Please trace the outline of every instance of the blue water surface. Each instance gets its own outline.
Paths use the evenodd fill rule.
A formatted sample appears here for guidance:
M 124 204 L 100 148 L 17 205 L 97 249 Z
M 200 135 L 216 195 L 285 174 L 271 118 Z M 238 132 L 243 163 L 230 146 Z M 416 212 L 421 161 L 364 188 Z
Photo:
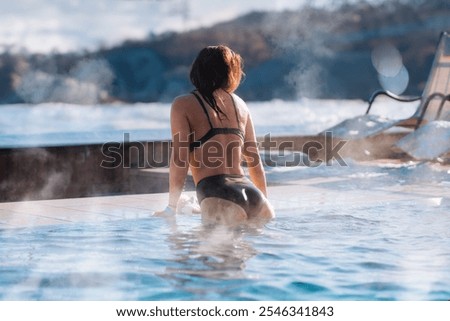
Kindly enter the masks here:
M 312 201 L 297 209 L 279 207 L 276 219 L 262 227 L 244 227 L 232 228 L 202 225 L 199 215 L 184 214 L 171 219 L 153 217 L 100 223 L 81 223 L 31 228 L 0 230 L 0 299 L 5 300 L 450 300 L 450 197 L 415 197 L 414 191 L 428 185 L 428 191 L 448 191 L 448 171 L 417 181 L 411 173 L 420 174 L 421 168 L 379 168 L 370 175 L 352 170 L 351 178 L 334 184 L 331 180 L 321 183 L 322 187 L 346 197 L 346 191 L 353 191 L 351 195 L 367 195 L 389 184 L 395 184 L 414 196 L 409 199 L 393 200 L 387 197 L 364 203 L 338 199 L 321 203 Z M 311 176 L 344 174 L 343 169 L 330 168 L 326 169 L 309 169 L 285 173 L 292 177 L 296 173 L 305 179 Z M 283 173 L 277 173 L 276 178 L 283 180 Z M 273 172 L 267 175 L 273 181 Z

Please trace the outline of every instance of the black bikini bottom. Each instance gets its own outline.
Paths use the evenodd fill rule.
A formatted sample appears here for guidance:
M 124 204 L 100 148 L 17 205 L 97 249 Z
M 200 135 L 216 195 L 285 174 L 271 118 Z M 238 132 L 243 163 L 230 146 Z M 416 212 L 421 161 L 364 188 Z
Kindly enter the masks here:
M 261 191 L 248 179 L 244 176 L 240 175 L 235 175 L 223 174 L 221 175 L 217 175 L 204 178 L 197 185 L 196 190 L 197 198 L 200 205 L 204 198 L 214 197 L 228 200 L 242 207 L 249 217 L 257 215 L 262 206 L 265 202 L 265 198 Z

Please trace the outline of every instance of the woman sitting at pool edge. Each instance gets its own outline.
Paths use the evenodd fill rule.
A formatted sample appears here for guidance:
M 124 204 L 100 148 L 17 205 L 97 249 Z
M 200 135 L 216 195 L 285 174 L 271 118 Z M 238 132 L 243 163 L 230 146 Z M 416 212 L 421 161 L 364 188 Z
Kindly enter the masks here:
M 155 215 L 172 215 L 176 213 L 178 202 L 183 189 L 189 167 L 196 187 L 197 198 L 200 205 L 203 221 L 230 224 L 234 225 L 248 221 L 267 221 L 274 217 L 274 212 L 267 199 L 267 190 L 265 174 L 258 151 L 254 128 L 249 111 L 244 101 L 234 93 L 240 83 L 243 73 L 241 57 L 225 45 L 206 47 L 200 51 L 191 68 L 190 79 L 196 89 L 192 93 L 175 98 L 172 104 L 171 111 L 172 152 L 170 162 L 169 189 L 169 204 L 165 210 L 155 213 Z M 242 159 L 247 163 L 250 180 L 244 176 L 244 171 L 241 165 Z

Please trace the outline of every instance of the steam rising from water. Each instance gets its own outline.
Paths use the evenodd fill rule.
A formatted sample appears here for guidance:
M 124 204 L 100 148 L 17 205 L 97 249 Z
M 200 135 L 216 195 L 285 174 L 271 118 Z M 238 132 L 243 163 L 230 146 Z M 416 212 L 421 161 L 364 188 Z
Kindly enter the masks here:
M 46 72 L 39 70 L 27 70 L 23 73 L 17 86 L 16 91 L 26 102 L 35 104 L 50 101 L 83 104 L 95 104 L 107 98 L 107 90 L 113 79 L 113 73 L 105 60 L 97 59 L 82 60 L 66 75 Z
M 7 256 L 11 264 L 20 271 L 21 276 L 12 280 L 6 280 L 7 284 L 11 283 L 3 293 L 2 300 L 38 300 L 44 298 L 52 300 L 88 300 L 94 297 L 101 300 L 124 300 L 129 299 L 124 292 L 116 290 L 111 292 L 110 286 L 114 284 L 118 287 L 123 283 L 121 278 L 126 272 L 114 250 L 110 248 L 111 244 L 119 245 L 121 240 L 111 225 L 96 229 L 94 225 L 87 225 L 74 227 L 70 225 L 57 227 L 39 228 L 32 230 L 11 230 L 7 238 L 11 239 L 8 244 L 13 253 Z
M 295 66 L 286 77 L 286 81 L 295 88 L 299 97 L 308 97 L 312 98 L 320 96 L 324 90 L 321 79 L 328 77 L 328 70 L 319 62 L 324 58 L 329 58 L 335 54 L 333 50 L 328 46 L 329 36 L 341 22 L 338 18 L 318 20 L 316 14 L 316 9 L 312 7 L 305 7 L 301 11 L 294 13 L 287 13 L 279 15 L 266 14 L 265 31 L 269 36 L 274 44 L 279 54 L 290 59 Z
M 361 164 L 349 162 L 350 167 L 274 168 L 268 177 L 273 181 L 302 180 L 304 194 L 291 190 L 301 185 L 286 186 L 288 194 L 279 190 L 273 197 L 279 216 L 264 229 L 229 229 L 222 226 L 204 226 L 197 215 L 182 214 L 169 218 L 138 218 L 138 209 L 130 204 L 120 208 L 129 219 L 94 224 L 82 223 L 24 229 L 0 230 L 0 256 L 3 260 L 0 265 L 0 298 L 4 300 L 289 300 L 311 299 L 316 300 L 447 300 L 450 281 L 448 274 L 450 221 L 448 216 L 450 201 L 445 189 L 449 186 L 449 170 L 437 164 Z M 102 204 L 96 203 L 90 211 L 102 213 Z

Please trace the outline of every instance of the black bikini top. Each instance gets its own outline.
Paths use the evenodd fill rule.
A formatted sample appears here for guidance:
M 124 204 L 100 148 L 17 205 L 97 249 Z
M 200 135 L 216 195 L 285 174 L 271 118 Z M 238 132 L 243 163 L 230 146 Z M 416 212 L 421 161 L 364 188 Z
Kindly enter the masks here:
M 244 142 L 244 134 L 242 130 L 238 128 L 218 128 L 213 126 L 206 108 L 201 98 L 194 92 L 192 93 L 196 98 L 200 104 L 207 118 L 210 128 L 208 132 L 200 139 L 193 142 L 189 145 L 191 151 L 199 147 L 210 139 L 214 136 L 220 134 L 233 134 L 239 136 Z M 236 105 L 232 96 L 230 95 L 232 99 L 236 117 L 239 125 L 239 118 Z

